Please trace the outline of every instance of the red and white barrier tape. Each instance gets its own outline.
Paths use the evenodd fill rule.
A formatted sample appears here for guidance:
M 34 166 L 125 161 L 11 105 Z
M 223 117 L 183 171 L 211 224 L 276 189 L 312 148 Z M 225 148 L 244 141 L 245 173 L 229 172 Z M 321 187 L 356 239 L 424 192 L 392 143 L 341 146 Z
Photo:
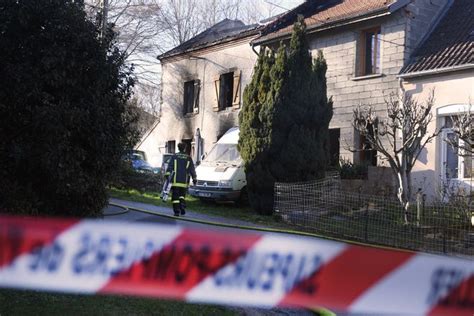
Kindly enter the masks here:
M 98 293 L 115 293 L 177 299 L 193 302 L 269 307 L 278 306 L 322 307 L 356 313 L 428 315 L 474 315 L 474 261 L 470 260 L 349 245 L 333 241 L 273 234 L 242 233 L 188 229 L 177 226 L 84 220 L 80 221 L 51 219 L 0 217 L 0 287 L 8 287 L 91 294 Z

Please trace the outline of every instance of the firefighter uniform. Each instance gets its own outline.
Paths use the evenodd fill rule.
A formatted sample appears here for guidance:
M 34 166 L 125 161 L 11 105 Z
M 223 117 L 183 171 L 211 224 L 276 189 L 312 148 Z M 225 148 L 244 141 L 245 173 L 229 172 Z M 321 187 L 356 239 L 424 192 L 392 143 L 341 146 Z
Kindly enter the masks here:
M 190 175 L 194 183 L 196 180 L 196 174 L 194 164 L 190 156 L 182 152 L 179 152 L 171 157 L 166 171 L 165 176 L 169 177 L 169 176 L 173 170 L 174 172 L 173 178 L 169 180 L 171 180 L 172 186 L 171 190 L 174 215 L 178 216 L 179 214 L 184 215 L 185 213 L 185 197 L 186 193 L 189 183 Z

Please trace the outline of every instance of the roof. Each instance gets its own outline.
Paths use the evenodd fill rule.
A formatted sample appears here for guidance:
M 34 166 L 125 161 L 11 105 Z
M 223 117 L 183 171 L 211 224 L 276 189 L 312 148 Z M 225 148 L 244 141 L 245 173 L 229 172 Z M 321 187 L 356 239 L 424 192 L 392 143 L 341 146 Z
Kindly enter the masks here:
M 392 6 L 396 5 L 398 0 L 307 0 L 297 7 L 289 11 L 265 27 L 262 31 L 260 37 L 254 40 L 254 44 L 266 42 L 282 37 L 286 36 L 291 34 L 293 24 L 296 20 L 298 15 L 303 15 L 308 29 L 316 28 L 319 26 L 330 24 L 335 24 L 360 17 L 369 16 L 373 14 L 393 11 Z M 399 0 L 398 2 L 405 2 Z
M 176 47 L 164 53 L 158 57 L 159 60 L 166 58 L 179 55 L 185 53 L 218 44 L 241 38 L 248 36 L 257 34 L 259 30 L 259 24 L 247 25 L 238 20 L 225 19 Z
M 449 9 L 423 43 L 417 49 L 406 66 L 401 70 L 401 74 L 414 73 L 440 69 L 456 67 L 469 64 L 474 65 L 474 0 L 455 0 Z

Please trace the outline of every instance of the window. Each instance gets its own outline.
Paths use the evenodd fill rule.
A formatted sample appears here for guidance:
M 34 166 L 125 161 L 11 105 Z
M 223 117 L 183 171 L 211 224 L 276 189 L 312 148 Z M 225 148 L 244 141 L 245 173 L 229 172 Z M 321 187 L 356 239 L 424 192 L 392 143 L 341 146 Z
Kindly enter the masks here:
M 472 143 L 470 152 L 463 150 L 465 146 L 464 142 L 458 138 L 456 134 L 452 130 L 452 121 L 451 117 L 443 117 L 444 124 L 444 128 L 442 132 L 442 145 L 443 155 L 442 168 L 444 179 L 471 179 L 474 175 L 474 167 L 472 151 Z
M 175 153 L 176 143 L 175 141 L 167 141 L 166 144 L 166 153 L 170 153 L 174 154 Z
M 238 109 L 240 106 L 240 101 L 241 71 L 235 71 L 218 75 L 214 80 L 215 88 L 215 102 L 213 107 L 214 111 L 221 111 L 230 108 Z
M 180 141 L 186 145 L 185 152 L 186 154 L 191 155 L 192 144 L 192 140 L 190 139 L 182 139 L 182 141 Z
M 198 113 L 199 109 L 199 99 L 200 85 L 200 81 L 198 80 L 192 80 L 184 83 L 184 87 L 183 108 L 183 113 L 184 115 L 192 113 Z
M 380 52 L 381 48 L 380 33 L 380 27 L 362 31 L 361 34 L 358 46 L 359 54 L 357 69 L 357 75 L 360 76 L 378 74 L 381 72 L 380 67 Z
M 368 165 L 373 166 L 377 166 L 377 151 L 373 149 L 372 150 L 372 146 L 369 141 L 368 141 L 366 136 L 359 134 L 359 163 Z M 374 129 L 373 125 L 369 124 L 368 127 L 368 131 L 369 135 L 373 136 L 374 134 Z

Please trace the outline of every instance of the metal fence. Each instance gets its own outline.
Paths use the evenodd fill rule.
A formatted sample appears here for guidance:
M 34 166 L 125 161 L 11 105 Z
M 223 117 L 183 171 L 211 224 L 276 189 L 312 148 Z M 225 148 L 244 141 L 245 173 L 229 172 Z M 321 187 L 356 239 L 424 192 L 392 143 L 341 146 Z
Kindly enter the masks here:
M 313 182 L 299 183 L 275 183 L 275 212 L 284 222 L 298 227 L 303 230 L 316 232 L 325 236 L 379 245 L 419 251 L 474 256 L 474 228 L 471 222 L 474 209 L 467 201 L 456 199 L 448 203 L 440 203 L 433 205 L 426 205 L 422 199 L 418 198 L 411 206 L 408 213 L 408 224 L 405 220 L 404 211 L 397 199 L 353 192 L 347 192 L 342 189 L 340 179 L 334 176 Z

